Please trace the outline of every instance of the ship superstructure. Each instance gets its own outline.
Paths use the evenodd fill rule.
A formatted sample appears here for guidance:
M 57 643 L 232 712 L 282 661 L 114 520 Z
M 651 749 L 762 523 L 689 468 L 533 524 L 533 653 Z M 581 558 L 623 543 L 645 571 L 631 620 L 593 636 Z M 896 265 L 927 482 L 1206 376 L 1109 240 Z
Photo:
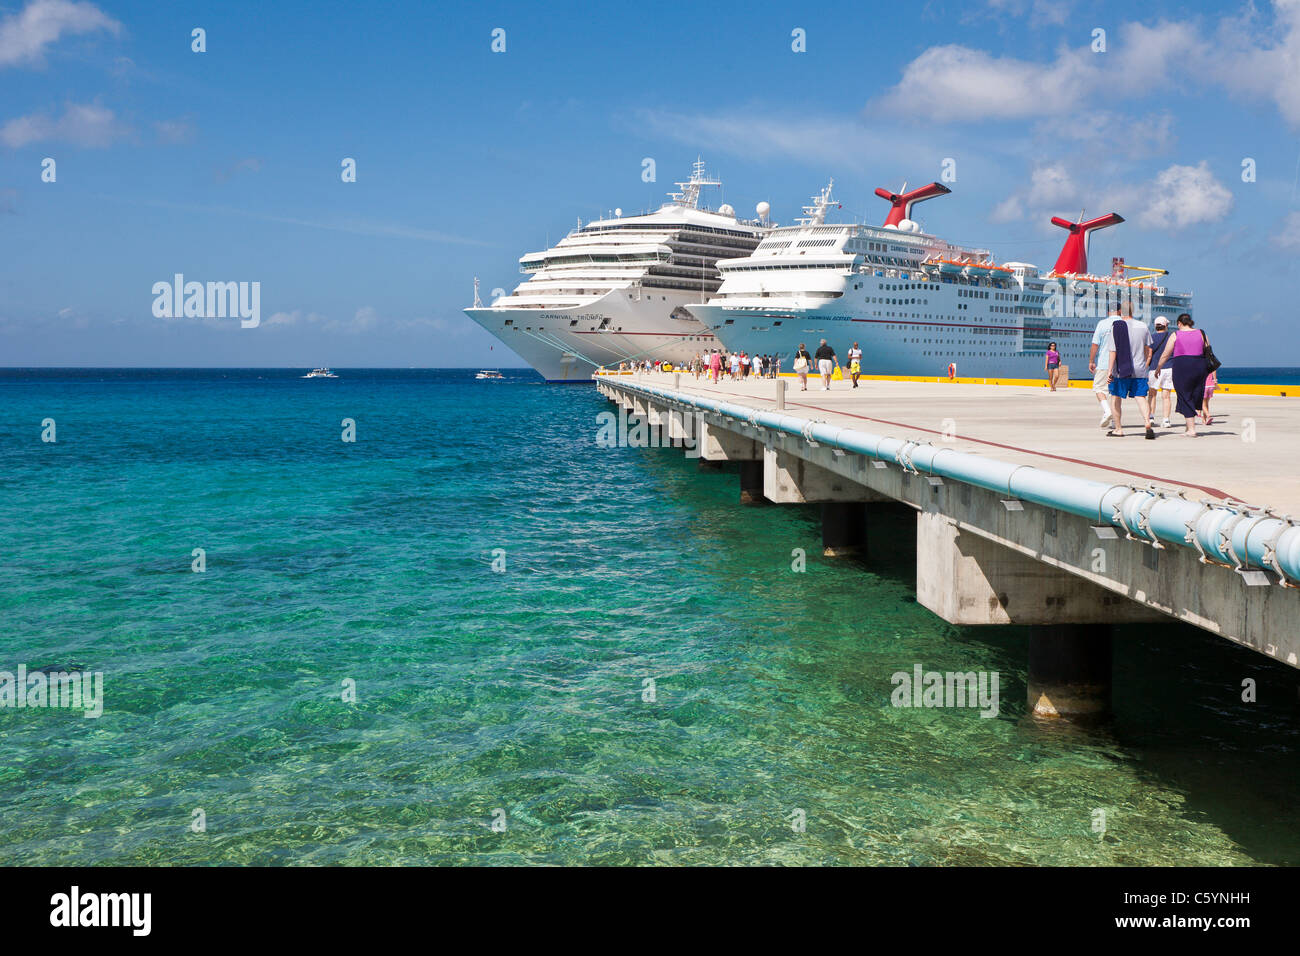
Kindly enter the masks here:
M 1041 376 L 1047 345 L 1055 341 L 1074 378 L 1088 376 L 1088 352 L 1095 326 L 1124 297 L 1132 300 L 1136 314 L 1150 322 L 1164 314 L 1172 327 L 1178 313 L 1191 312 L 1191 293 L 1174 293 L 1157 284 L 1163 269 L 1132 276 L 1121 259 L 1114 260 L 1110 276 L 1088 272 L 1088 242 L 1093 231 L 1125 221 L 1117 214 L 1072 222 L 1055 216 L 1052 221 L 1069 232 L 1063 250 L 1050 272 L 1024 262 L 997 263 L 989 250 L 955 245 L 926 232 L 911 216 L 915 203 L 950 193 L 944 185 L 933 183 L 910 192 L 875 191 L 891 205 L 884 225 L 826 223 L 827 211 L 834 206 L 830 185 L 805 208 L 798 224 L 773 230 L 749 257 L 719 263 L 723 281 L 716 294 L 690 309 L 729 350 L 785 357 L 784 369 L 801 341 L 812 349 L 825 337 L 842 358 L 853 340 L 863 348 L 863 374 L 932 376 L 943 374 L 951 362 L 960 376 L 1025 378 Z
M 587 381 L 597 367 L 650 359 L 680 363 L 719 343 L 685 306 L 708 299 L 721 285 L 718 262 L 751 254 L 772 227 L 766 221 L 767 203 L 759 203 L 757 220 L 740 220 L 729 204 L 710 209 L 701 204 L 702 189 L 722 185 L 706 175 L 703 162 L 696 161 L 691 177 L 656 211 L 626 218 L 619 209 L 612 216 L 580 225 L 552 247 L 520 257 L 520 271 L 529 276 L 512 291 L 485 305 L 478 301 L 465 312 L 523 358 L 550 382 Z

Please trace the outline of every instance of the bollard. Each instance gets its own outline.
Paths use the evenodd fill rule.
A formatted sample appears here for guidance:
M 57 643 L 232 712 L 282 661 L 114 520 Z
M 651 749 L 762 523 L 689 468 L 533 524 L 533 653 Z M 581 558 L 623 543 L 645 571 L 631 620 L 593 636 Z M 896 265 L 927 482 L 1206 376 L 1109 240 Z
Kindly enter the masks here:
M 775 406 L 777 410 L 785 410 L 786 381 L 777 378 L 776 385 L 776 393 Z

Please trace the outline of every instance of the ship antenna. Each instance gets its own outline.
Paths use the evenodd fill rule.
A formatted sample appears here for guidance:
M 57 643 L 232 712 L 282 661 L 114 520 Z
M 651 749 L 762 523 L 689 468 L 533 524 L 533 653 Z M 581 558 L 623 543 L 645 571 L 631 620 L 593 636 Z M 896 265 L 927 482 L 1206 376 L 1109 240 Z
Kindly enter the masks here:
M 722 186 L 721 182 L 707 177 L 705 173 L 705 165 L 702 159 L 698 157 L 693 166 L 693 172 L 688 181 L 675 183 L 681 191 L 669 194 L 673 204 L 679 205 L 689 208 L 698 208 L 698 203 L 700 191 L 703 186 Z
M 473 308 L 481 308 L 482 306 L 479 291 L 479 279 L 476 275 L 474 278 L 474 291 Z
M 811 205 L 802 207 L 806 216 L 798 220 L 800 224 L 806 226 L 824 224 L 826 212 L 832 203 L 831 194 L 833 186 L 832 178 L 825 189 L 818 195 L 813 197 Z

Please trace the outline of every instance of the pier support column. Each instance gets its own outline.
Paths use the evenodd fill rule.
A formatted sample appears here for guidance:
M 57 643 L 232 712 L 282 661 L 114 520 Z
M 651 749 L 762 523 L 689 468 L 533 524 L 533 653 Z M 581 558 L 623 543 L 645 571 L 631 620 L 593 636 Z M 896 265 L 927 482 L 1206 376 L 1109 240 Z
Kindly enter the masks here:
M 757 461 L 761 463 L 762 457 L 762 446 L 755 440 L 725 429 L 710 425 L 702 419 L 697 419 L 697 429 L 699 441 L 700 456 L 705 459 L 717 461 Z
M 1112 632 L 1109 624 L 1032 625 L 1029 630 L 1028 704 L 1034 717 L 1077 719 L 1100 718 L 1109 713 L 1111 704 L 1112 659 Z
M 740 500 L 742 504 L 754 505 L 767 503 L 763 493 L 763 460 L 754 461 L 739 461 Z
M 827 557 L 861 557 L 866 551 L 866 504 L 862 502 L 824 502 L 822 506 L 822 525 L 823 555 Z
M 932 511 L 917 514 L 917 602 L 952 624 L 966 625 L 1052 625 L 1124 623 L 1160 621 L 1164 617 L 1156 611 L 1062 569 L 1040 561 L 959 526 L 944 515 Z
M 769 445 L 763 448 L 763 458 L 765 465 L 764 494 L 773 503 L 800 503 L 885 501 L 890 500 L 857 482 L 783 450 L 784 439 L 777 438 L 777 445 Z

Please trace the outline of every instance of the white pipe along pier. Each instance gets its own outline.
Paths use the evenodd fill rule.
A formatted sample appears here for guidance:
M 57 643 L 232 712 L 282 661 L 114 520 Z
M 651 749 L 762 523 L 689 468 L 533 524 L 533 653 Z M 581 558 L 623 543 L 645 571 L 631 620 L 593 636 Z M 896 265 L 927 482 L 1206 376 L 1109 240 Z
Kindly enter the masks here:
M 1139 428 L 1124 442 L 1104 439 L 1095 427 L 1096 403 L 1084 389 L 1066 389 L 1064 399 L 1030 387 L 864 382 L 859 390 L 839 382 L 825 393 L 814 375 L 803 403 L 787 407 L 787 380 L 707 383 L 680 374 L 597 375 L 599 392 L 649 424 L 705 462 L 739 462 L 742 502 L 821 503 L 824 554 L 832 557 L 862 552 L 872 509 L 903 505 L 916 510 L 917 598 L 923 606 L 954 625 L 1029 625 L 1029 703 L 1036 716 L 1084 718 L 1106 714 L 1110 708 L 1111 623 L 1181 620 L 1297 668 L 1300 663 L 1300 527 L 1287 515 L 1184 480 L 1135 484 L 1136 465 L 1169 471 L 1194 465 L 1198 479 L 1215 478 L 1214 461 L 1253 453 L 1232 429 L 1239 422 L 1278 422 L 1278 440 L 1295 449 L 1300 427 L 1280 435 L 1291 415 L 1273 409 L 1287 400 L 1240 396 L 1227 411 L 1228 429 L 1185 442 L 1178 431 L 1164 431 L 1157 442 L 1142 441 Z M 953 410 L 971 424 L 971 436 L 938 427 L 940 412 Z M 1294 457 L 1293 451 L 1267 450 L 1251 479 Z M 884 424 L 886 433 L 854 426 L 863 419 Z M 1015 422 L 1033 403 L 1033 423 Z M 1044 439 L 1018 446 L 1037 429 Z M 1295 483 L 1294 466 L 1278 480 Z

